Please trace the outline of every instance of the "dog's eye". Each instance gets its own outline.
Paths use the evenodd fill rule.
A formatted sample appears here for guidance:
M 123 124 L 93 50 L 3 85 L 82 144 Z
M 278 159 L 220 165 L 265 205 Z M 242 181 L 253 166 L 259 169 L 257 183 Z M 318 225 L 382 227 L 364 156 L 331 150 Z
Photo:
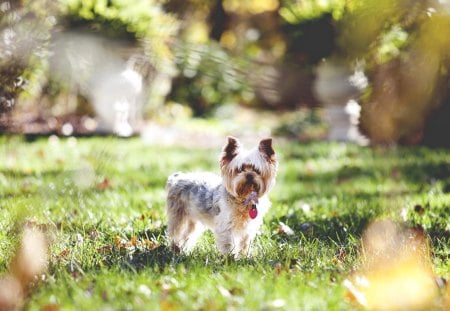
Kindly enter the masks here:
M 260 170 L 259 170 L 255 168 L 253 169 L 256 174 L 260 175 L 261 174 Z

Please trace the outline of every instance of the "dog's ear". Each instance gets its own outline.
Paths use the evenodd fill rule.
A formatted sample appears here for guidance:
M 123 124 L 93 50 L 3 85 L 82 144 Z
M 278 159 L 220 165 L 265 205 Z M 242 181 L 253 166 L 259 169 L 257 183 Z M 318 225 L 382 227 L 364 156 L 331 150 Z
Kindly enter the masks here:
M 266 156 L 267 156 L 268 159 L 273 159 L 275 152 L 272 147 L 272 138 L 267 138 L 260 141 L 259 146 L 258 148 L 260 152 Z
M 223 147 L 223 150 L 220 161 L 220 166 L 222 167 L 231 162 L 234 157 L 236 156 L 241 145 L 238 139 L 232 136 L 228 136 L 227 138 L 228 140 L 227 144 Z

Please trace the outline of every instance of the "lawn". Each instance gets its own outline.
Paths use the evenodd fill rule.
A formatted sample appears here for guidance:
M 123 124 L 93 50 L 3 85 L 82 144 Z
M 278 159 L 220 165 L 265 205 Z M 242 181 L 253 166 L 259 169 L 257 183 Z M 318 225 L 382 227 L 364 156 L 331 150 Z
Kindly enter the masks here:
M 5 274 L 18 243 L 22 223 L 32 223 L 44 230 L 50 239 L 50 260 L 47 271 L 33 286 L 25 305 L 28 310 L 231 310 L 345 310 L 361 308 L 350 297 L 342 282 L 362 267 L 361 236 L 370 221 L 386 217 L 424 231 L 429 239 L 433 272 L 437 279 L 448 279 L 450 271 L 450 151 L 420 147 L 370 148 L 344 144 L 318 142 L 305 144 L 275 141 L 275 148 L 281 161 L 276 186 L 270 195 L 273 205 L 253 246 L 253 257 L 246 259 L 236 260 L 218 255 L 210 233 L 204 236 L 193 254 L 186 256 L 173 254 L 168 247 L 165 232 L 166 225 L 164 184 L 167 176 L 174 171 L 209 170 L 218 172 L 218 148 L 145 145 L 139 138 L 119 139 L 106 137 L 58 139 L 54 137 L 27 141 L 21 136 L 1 136 L 0 141 L 0 273 Z M 442 306 L 445 289 L 441 289 L 433 306 Z M 290 226 L 294 233 L 289 235 L 280 223 Z

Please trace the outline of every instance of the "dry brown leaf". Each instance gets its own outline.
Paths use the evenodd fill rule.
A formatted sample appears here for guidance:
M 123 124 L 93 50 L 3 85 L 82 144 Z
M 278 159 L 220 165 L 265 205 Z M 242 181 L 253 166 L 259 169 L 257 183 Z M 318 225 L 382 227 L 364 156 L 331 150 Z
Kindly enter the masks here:
M 70 250 L 66 249 L 62 251 L 57 255 L 58 258 L 62 258 L 68 256 L 70 254 Z
M 178 309 L 176 305 L 173 303 L 166 300 L 160 300 L 160 307 L 162 311 L 173 311 Z
M 109 179 L 108 178 L 104 178 L 101 182 L 97 184 L 97 188 L 100 190 L 104 190 L 110 188 L 111 188 L 111 183 Z
M 20 280 L 21 284 L 25 287 L 31 282 L 32 282 L 35 276 L 42 273 L 46 268 L 48 260 L 47 245 L 46 239 L 43 233 L 37 229 L 30 227 L 25 227 L 23 231 L 22 242 L 12 262 L 11 268 L 11 272 L 16 278 Z
M 290 236 L 295 234 L 293 230 L 287 225 L 282 222 L 279 222 L 279 227 L 278 225 L 277 231 L 278 233 L 283 234 Z
M 151 250 L 157 248 L 159 246 L 158 243 L 152 241 L 148 239 L 144 239 L 144 243 L 147 248 Z
M 46 304 L 48 305 L 44 305 L 41 309 L 41 311 L 57 311 L 61 310 L 61 307 L 59 305 L 55 304 Z
M 133 238 L 132 236 L 129 242 L 132 246 L 137 246 L 138 242 L 138 240 L 137 236 L 133 236 Z
M 355 276 L 345 280 L 344 285 L 347 289 L 346 297 L 371 310 L 425 310 L 431 305 L 438 293 L 437 287 L 431 265 L 428 242 L 423 232 L 417 229 L 406 229 L 391 221 L 384 220 L 371 223 L 363 235 L 364 266 L 359 276 Z
M 100 252 L 107 253 L 111 252 L 113 247 L 110 245 L 104 245 L 104 246 L 97 248 L 97 252 Z
M 20 310 L 23 304 L 24 293 L 21 284 L 18 279 L 12 276 L 6 276 L 0 280 L 0 310 L 7 310 L 9 311 Z

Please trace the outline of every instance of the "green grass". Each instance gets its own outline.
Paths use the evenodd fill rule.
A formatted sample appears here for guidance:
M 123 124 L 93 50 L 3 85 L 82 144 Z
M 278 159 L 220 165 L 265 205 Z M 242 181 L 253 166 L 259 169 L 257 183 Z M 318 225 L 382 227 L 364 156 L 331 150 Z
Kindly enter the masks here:
M 0 272 L 6 273 L 18 239 L 20 222 L 32 221 L 45 227 L 52 241 L 49 269 L 44 280 L 36 285 L 26 304 L 26 309 L 38 310 L 49 304 L 57 304 L 64 310 L 222 310 L 226 309 L 251 310 L 343 310 L 356 308 L 346 300 L 342 281 L 361 265 L 360 237 L 368 223 L 376 218 L 389 217 L 400 222 L 402 210 L 409 226 L 422 226 L 428 234 L 432 248 L 433 270 L 437 276 L 447 278 L 450 272 L 449 254 L 450 250 L 450 152 L 419 147 L 386 149 L 380 148 L 372 149 L 343 144 L 317 143 L 306 144 L 288 143 L 275 146 L 280 158 L 280 169 L 276 187 L 271 194 L 273 205 L 254 244 L 254 257 L 235 261 L 218 255 L 211 234 L 206 234 L 192 255 L 186 256 L 175 255 L 168 249 L 165 234 L 165 178 L 174 171 L 208 170 L 218 172 L 217 162 L 219 150 L 145 145 L 137 138 L 125 140 L 110 138 L 61 139 L 57 143 L 45 138 L 27 143 L 23 137 L 4 137 L 0 138 Z M 280 221 L 290 226 L 296 233 L 290 237 L 278 231 Z M 302 208 L 306 203 L 312 209 L 308 212 Z

